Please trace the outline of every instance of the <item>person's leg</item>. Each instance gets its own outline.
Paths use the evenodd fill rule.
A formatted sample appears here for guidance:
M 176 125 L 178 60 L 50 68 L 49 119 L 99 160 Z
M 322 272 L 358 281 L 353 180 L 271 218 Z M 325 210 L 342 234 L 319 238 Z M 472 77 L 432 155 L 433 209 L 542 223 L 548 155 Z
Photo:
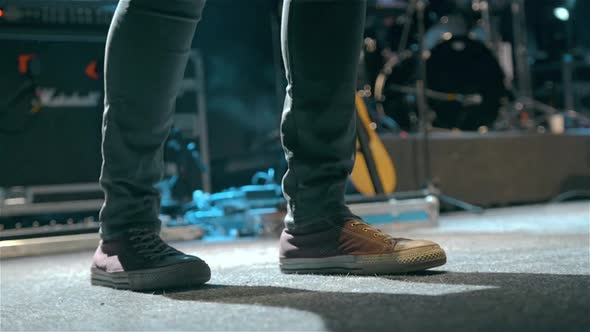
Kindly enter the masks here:
M 288 81 L 287 93 L 281 127 L 282 141 L 289 168 L 283 179 L 283 189 L 288 205 L 288 213 L 285 222 L 286 228 L 281 236 L 280 245 L 281 270 L 286 273 L 327 272 L 364 273 L 368 274 L 401 272 L 424 269 L 444 264 L 446 257 L 444 251 L 434 242 L 391 238 L 361 221 L 347 209 L 344 199 L 346 181 L 354 165 L 356 123 L 354 99 L 357 71 L 363 33 L 366 5 L 366 0 L 285 0 L 284 5 L 282 29 L 282 46 Z
M 102 236 L 107 238 L 120 230 L 135 226 L 159 228 L 160 224 L 158 220 L 160 197 L 154 186 L 161 178 L 163 171 L 163 146 L 171 128 L 176 95 L 184 73 L 196 25 L 201 16 L 204 0 L 120 0 L 107 40 L 105 64 L 105 107 L 103 129 L 103 162 L 100 183 L 106 195 L 106 200 L 100 214 Z
M 105 109 L 103 123 L 103 163 L 100 183 L 105 193 L 105 203 L 100 214 L 102 241 L 94 257 L 92 272 L 92 283 L 120 288 L 143 289 L 193 285 L 208 281 L 210 273 L 208 266 L 196 257 L 185 255 L 165 244 L 158 236 L 160 225 L 159 219 L 160 195 L 153 185 L 161 179 L 163 171 L 163 146 L 171 128 L 176 95 L 183 76 L 196 26 L 201 17 L 205 0 L 120 0 L 107 38 L 105 66 Z
M 353 218 L 344 203 L 345 184 L 354 164 L 356 119 L 354 115 L 354 97 L 358 62 L 362 40 L 365 16 L 366 0 L 285 0 L 282 25 L 282 47 L 288 82 L 287 92 L 281 127 L 282 140 L 288 164 L 288 170 L 283 179 L 283 186 L 288 205 L 288 215 L 285 225 L 290 229 L 313 225 L 326 218 Z

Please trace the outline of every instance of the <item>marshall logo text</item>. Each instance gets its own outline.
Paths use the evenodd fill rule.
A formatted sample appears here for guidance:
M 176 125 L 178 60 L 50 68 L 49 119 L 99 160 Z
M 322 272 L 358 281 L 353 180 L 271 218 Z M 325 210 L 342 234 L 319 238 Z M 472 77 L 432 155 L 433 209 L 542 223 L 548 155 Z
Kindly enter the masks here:
M 77 91 L 70 93 L 62 93 L 64 92 L 57 93 L 56 89 L 52 88 L 40 88 L 38 91 L 39 98 L 42 106 L 52 108 L 69 108 L 90 107 L 94 108 L 100 106 L 101 102 L 101 93 L 98 91 L 91 91 L 86 94 L 82 94 Z

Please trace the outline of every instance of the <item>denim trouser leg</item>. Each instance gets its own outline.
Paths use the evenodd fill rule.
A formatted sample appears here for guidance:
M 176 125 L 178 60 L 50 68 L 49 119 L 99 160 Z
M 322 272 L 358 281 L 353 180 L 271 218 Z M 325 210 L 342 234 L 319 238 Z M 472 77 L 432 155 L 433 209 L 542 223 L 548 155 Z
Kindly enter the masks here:
M 357 69 L 362 40 L 366 6 L 366 0 L 285 0 L 282 28 L 282 46 L 288 81 L 287 93 L 281 125 L 282 141 L 288 163 L 288 170 L 283 179 L 283 190 L 288 202 L 289 212 L 286 219 L 286 226 L 292 230 L 301 226 L 320 225 L 322 220 L 342 220 L 353 217 L 344 202 L 345 184 L 354 164 L 356 119 L 354 103 Z
M 103 163 L 100 182 L 107 198 L 100 214 L 102 237 L 113 236 L 120 230 L 135 226 L 160 228 L 158 217 L 160 197 L 153 185 L 160 180 L 163 172 L 163 146 L 170 130 L 176 95 L 184 73 L 195 28 L 201 16 L 205 0 L 120 0 L 107 39 L 105 67 L 105 110 L 103 120 Z

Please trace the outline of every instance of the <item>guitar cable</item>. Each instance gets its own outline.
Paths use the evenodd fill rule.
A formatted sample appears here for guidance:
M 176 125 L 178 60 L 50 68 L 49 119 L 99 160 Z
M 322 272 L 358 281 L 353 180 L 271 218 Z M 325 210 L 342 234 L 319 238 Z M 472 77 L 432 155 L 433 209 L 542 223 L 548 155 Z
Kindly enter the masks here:
M 2 107 L 0 107 L 0 119 L 5 118 L 12 114 L 16 115 L 12 117 L 27 117 L 23 124 L 18 128 L 0 127 L 0 134 L 11 135 L 16 135 L 28 129 L 37 117 L 37 115 L 41 110 L 42 106 L 37 94 L 37 90 L 38 86 L 30 73 L 27 80 L 19 88 L 14 96 Z M 19 107 L 19 103 L 26 102 L 26 98 L 30 98 L 31 104 L 30 108 L 26 108 L 26 111 L 22 111 Z M 0 121 L 1 122 L 10 125 L 12 121 Z

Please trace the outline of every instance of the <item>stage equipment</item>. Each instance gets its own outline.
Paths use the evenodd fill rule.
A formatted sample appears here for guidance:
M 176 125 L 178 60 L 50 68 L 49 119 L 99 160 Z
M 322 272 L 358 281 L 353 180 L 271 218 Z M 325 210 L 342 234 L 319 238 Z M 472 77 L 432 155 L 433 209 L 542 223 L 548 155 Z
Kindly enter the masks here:
M 34 237 L 66 235 L 94 232 L 98 231 L 98 212 L 103 202 L 103 194 L 97 183 L 80 183 L 78 184 L 71 184 L 44 186 L 13 187 L 4 189 L 0 188 L 0 240 L 7 240 Z
M 3 14 L 0 18 L 0 25 L 4 27 L 20 27 L 25 35 L 29 32 L 33 31 L 40 27 L 52 29 L 57 33 L 64 33 L 64 38 L 68 37 L 74 29 L 92 30 L 94 28 L 97 33 L 109 27 L 117 2 L 116 0 L 79 0 L 75 1 L 67 0 L 54 0 L 50 1 L 36 0 L 0 0 L 0 8 Z M 80 32 L 82 35 L 88 31 Z
M 382 195 L 377 197 L 351 196 L 347 197 L 347 203 L 353 213 L 359 216 L 369 224 L 378 225 L 380 229 L 391 234 L 399 234 L 398 229 L 406 227 L 432 227 L 438 224 L 440 206 L 438 199 L 434 196 L 427 196 L 424 198 L 412 198 L 411 196 L 405 197 L 402 195 L 393 196 L 389 195 Z
M 3 50 L 0 54 L 0 87 L 10 99 L 18 94 L 17 87 L 23 86 L 28 95 L 19 99 L 21 107 L 3 107 L 8 103 L 0 99 L 1 138 L 0 147 L 4 155 L 11 155 L 0 166 L 0 187 L 93 182 L 98 178 L 100 167 L 100 133 L 103 99 L 103 77 L 102 68 L 106 35 L 117 4 L 115 0 L 48 1 L 36 0 L 0 0 L 3 15 L 0 19 L 0 40 Z M 196 139 L 199 143 L 199 152 L 205 164 L 209 163 L 204 92 L 204 71 L 201 56 L 193 50 L 179 94 L 174 124 L 186 137 Z M 31 101 L 39 100 L 40 108 L 31 112 Z M 204 189 L 209 190 L 211 180 L 202 178 Z M 39 172 L 39 165 L 43 165 L 43 172 Z M 32 113 L 36 116 L 25 116 Z
M 362 87 L 366 85 L 372 89 L 377 77 L 383 68 L 385 64 L 391 57 L 408 49 L 417 44 L 416 34 L 417 35 L 416 25 L 412 24 L 408 25 L 407 22 L 415 19 L 415 13 L 412 12 L 407 0 L 373 0 L 368 2 L 367 17 L 365 28 L 364 48 L 362 53 L 359 74 L 359 86 Z M 437 19 L 441 14 L 429 7 L 427 10 L 425 25 L 430 27 L 437 23 Z
M 464 209 L 469 211 L 478 213 L 483 211 L 481 208 L 465 202 L 444 194 L 434 183 L 431 174 L 431 154 L 429 145 L 430 137 L 430 131 L 432 126 L 428 101 L 428 71 L 427 62 L 431 54 L 430 50 L 426 47 L 425 42 L 426 38 L 425 31 L 425 9 L 428 2 L 421 0 L 412 0 L 409 6 L 408 12 L 412 13 L 416 13 L 416 24 L 418 32 L 417 68 L 415 85 L 417 117 L 420 120 L 419 127 L 421 139 L 421 154 L 423 166 L 424 180 L 423 189 L 414 193 L 422 197 L 427 197 L 434 196 L 444 203 Z M 452 33 L 447 31 L 442 34 L 443 38 L 450 40 L 453 38 Z M 465 41 L 450 47 L 458 48 L 455 50 L 461 50 L 461 45 L 466 45 Z M 407 24 L 411 24 L 411 20 Z
M 100 129 L 102 108 L 97 100 L 91 104 L 81 104 L 90 100 L 88 96 L 80 97 L 81 93 L 69 92 L 68 88 L 58 84 L 49 76 L 39 82 L 55 85 L 51 88 L 43 87 L 40 94 L 41 110 L 32 124 L 21 131 L 8 134 L 0 132 L 0 147 L 5 155 L 10 155 L 0 165 L 0 200 L 0 222 L 4 230 L 17 229 L 19 237 L 47 234 L 72 234 L 98 230 L 98 212 L 103 202 L 103 196 L 97 183 L 89 182 L 98 180 L 100 165 Z M 202 66 L 199 54 L 195 50 L 191 55 L 187 71 L 177 103 L 173 134 L 167 143 L 168 181 L 160 184 L 165 197 L 169 199 L 163 207 L 170 208 L 173 202 L 180 204 L 196 189 L 210 190 L 209 162 Z M 43 91 L 65 91 L 53 99 L 47 98 Z M 95 95 L 100 95 L 98 86 Z M 176 155 L 172 151 L 176 145 Z M 169 188 L 163 184 L 170 184 Z
M 0 149 L 2 156 L 0 167 L 0 217 L 0 225 L 5 232 L 18 230 L 18 236 L 38 236 L 44 233 L 61 234 L 97 230 L 96 219 L 102 203 L 102 194 L 97 183 L 101 161 L 100 152 L 103 97 L 103 74 L 102 67 L 107 30 L 116 6 L 116 1 L 76 1 L 0 0 L 0 4 L 3 14 L 0 18 L 0 41 L 2 48 L 0 55 L 0 89 L 5 92 L 0 97 Z M 191 54 L 184 79 L 177 100 L 174 124 L 175 129 L 193 143 L 190 154 L 198 153 L 200 160 L 199 170 L 209 169 L 209 158 L 203 62 L 200 55 L 195 49 Z M 203 190 L 210 190 L 210 172 L 199 172 L 197 181 Z M 182 179 L 185 168 L 181 167 L 176 170 Z M 191 183 L 186 191 L 193 193 L 195 183 Z
M 0 6 L 4 14 L 0 19 L 0 41 L 2 48 L 0 55 L 0 88 L 9 98 L 14 95 L 14 88 L 30 81 L 35 85 L 33 94 L 21 99 L 19 107 L 5 106 L 0 100 L 0 150 L 4 157 L 0 167 L 0 187 L 25 186 L 41 186 L 96 182 L 100 169 L 100 129 L 103 99 L 102 68 L 106 32 L 115 7 L 116 1 L 76 1 L 0 0 Z M 31 103 L 37 100 L 40 107 L 34 114 L 29 111 Z
M 526 133 L 517 131 L 480 133 L 474 132 L 430 132 L 431 175 L 437 185 L 444 189 L 445 193 L 457 197 L 469 197 L 469 202 L 486 207 L 494 207 L 518 204 L 545 203 L 565 193 L 587 191 L 590 186 L 590 129 L 567 130 L 563 135 Z M 412 191 L 423 185 L 424 164 L 413 158 L 396 158 L 395 162 L 398 173 L 404 175 L 398 177 L 396 192 Z M 381 138 L 389 153 L 394 156 L 417 156 L 421 153 L 423 141 L 421 134 L 412 133 L 405 137 L 392 134 L 382 134 Z
M 283 228 L 283 222 L 286 211 L 286 205 L 282 193 L 281 186 L 275 183 L 274 169 L 270 169 L 266 172 L 257 172 L 252 178 L 252 184 L 236 188 L 231 188 L 218 193 L 211 194 L 198 190 L 193 193 L 193 200 L 191 208 L 185 213 L 183 218 L 169 222 L 167 226 L 174 227 L 179 226 L 194 225 L 206 231 L 206 236 L 211 237 L 266 236 L 278 236 Z
M 423 39 L 426 74 L 428 78 L 425 95 L 433 111 L 433 126 L 444 128 L 456 128 L 466 130 L 476 130 L 482 126 L 492 126 L 498 115 L 502 99 L 508 95 L 504 83 L 504 74 L 494 55 L 486 45 L 489 35 L 481 24 L 473 24 L 462 15 L 452 14 L 441 18 L 438 23 L 425 32 Z M 408 45 L 403 42 L 398 52 L 390 54 L 375 82 L 374 91 L 378 111 L 393 118 L 404 131 L 418 130 L 420 126 L 417 101 L 417 92 L 414 86 L 419 74 L 420 54 L 415 49 L 407 49 Z M 415 6 L 411 5 L 408 11 L 412 16 L 415 12 Z M 411 17 L 407 20 L 406 25 L 416 25 Z M 423 42 L 418 40 L 419 46 Z
M 428 87 L 425 93 L 435 115 L 433 125 L 440 128 L 456 128 L 464 130 L 476 130 L 482 126 L 492 127 L 498 116 L 502 98 L 507 95 L 502 71 L 491 52 L 481 42 L 465 37 L 457 36 L 442 41 L 433 48 L 429 49 L 429 56 L 426 61 L 428 80 Z M 375 82 L 375 96 L 382 111 L 394 119 L 403 130 L 409 131 L 419 129 L 419 117 L 416 111 L 416 90 L 412 85 L 416 80 L 417 55 L 396 60 L 389 61 Z
M 275 175 L 274 170 L 270 169 L 266 172 L 257 172 L 252 179 L 252 185 L 228 189 L 219 193 L 209 194 L 197 190 L 193 195 L 193 207 L 180 219 L 172 220 L 165 225 L 171 227 L 194 225 L 206 231 L 206 238 L 253 236 L 262 236 L 275 237 L 279 236 L 284 227 L 284 219 L 286 212 L 286 204 L 282 195 L 281 187 L 274 182 Z M 369 197 L 361 195 L 347 195 L 346 200 L 352 212 L 361 217 L 369 223 L 379 225 L 383 230 L 392 232 L 403 227 L 413 227 L 432 226 L 437 224 L 439 207 L 437 197 L 429 196 L 422 198 L 414 197 L 410 194 L 399 193 L 386 195 L 380 194 Z
M 198 146 L 194 139 L 187 139 L 178 128 L 173 128 L 165 144 L 164 156 L 165 168 L 165 174 L 163 179 L 155 187 L 161 192 L 161 213 L 171 215 L 182 214 L 185 205 L 192 200 L 192 195 L 195 190 L 202 188 L 202 174 L 209 171 L 203 162 L 200 154 L 197 148 Z
M 567 124 L 580 123 L 588 123 L 589 118 L 573 110 L 573 73 L 575 65 L 571 54 L 570 41 L 566 42 L 561 68 L 564 91 L 564 111 L 535 99 L 535 91 L 531 71 L 531 59 L 534 55 L 529 52 L 531 45 L 529 41 L 529 32 L 525 7 L 525 0 L 509 0 L 514 56 L 514 68 L 516 76 L 516 84 L 510 88 L 513 97 L 510 104 L 505 107 L 509 116 L 513 117 L 515 121 L 508 120 L 507 130 L 515 127 L 532 130 L 546 130 L 554 118 L 562 118 Z M 571 38 L 574 30 L 568 29 L 572 26 L 566 22 L 568 30 L 566 29 L 567 38 Z M 497 50 L 496 56 L 500 57 L 502 53 Z M 480 0 L 479 2 L 487 3 L 487 1 Z M 548 53 L 555 53 L 553 49 Z
M 351 176 L 351 180 L 355 188 L 361 193 L 366 195 L 385 194 L 390 194 L 395 190 L 396 180 L 396 175 L 393 163 L 389 154 L 383 145 L 372 124 L 366 105 L 360 91 L 355 96 L 355 100 L 357 120 L 357 139 L 356 143 L 357 149 L 356 157 L 354 166 Z

